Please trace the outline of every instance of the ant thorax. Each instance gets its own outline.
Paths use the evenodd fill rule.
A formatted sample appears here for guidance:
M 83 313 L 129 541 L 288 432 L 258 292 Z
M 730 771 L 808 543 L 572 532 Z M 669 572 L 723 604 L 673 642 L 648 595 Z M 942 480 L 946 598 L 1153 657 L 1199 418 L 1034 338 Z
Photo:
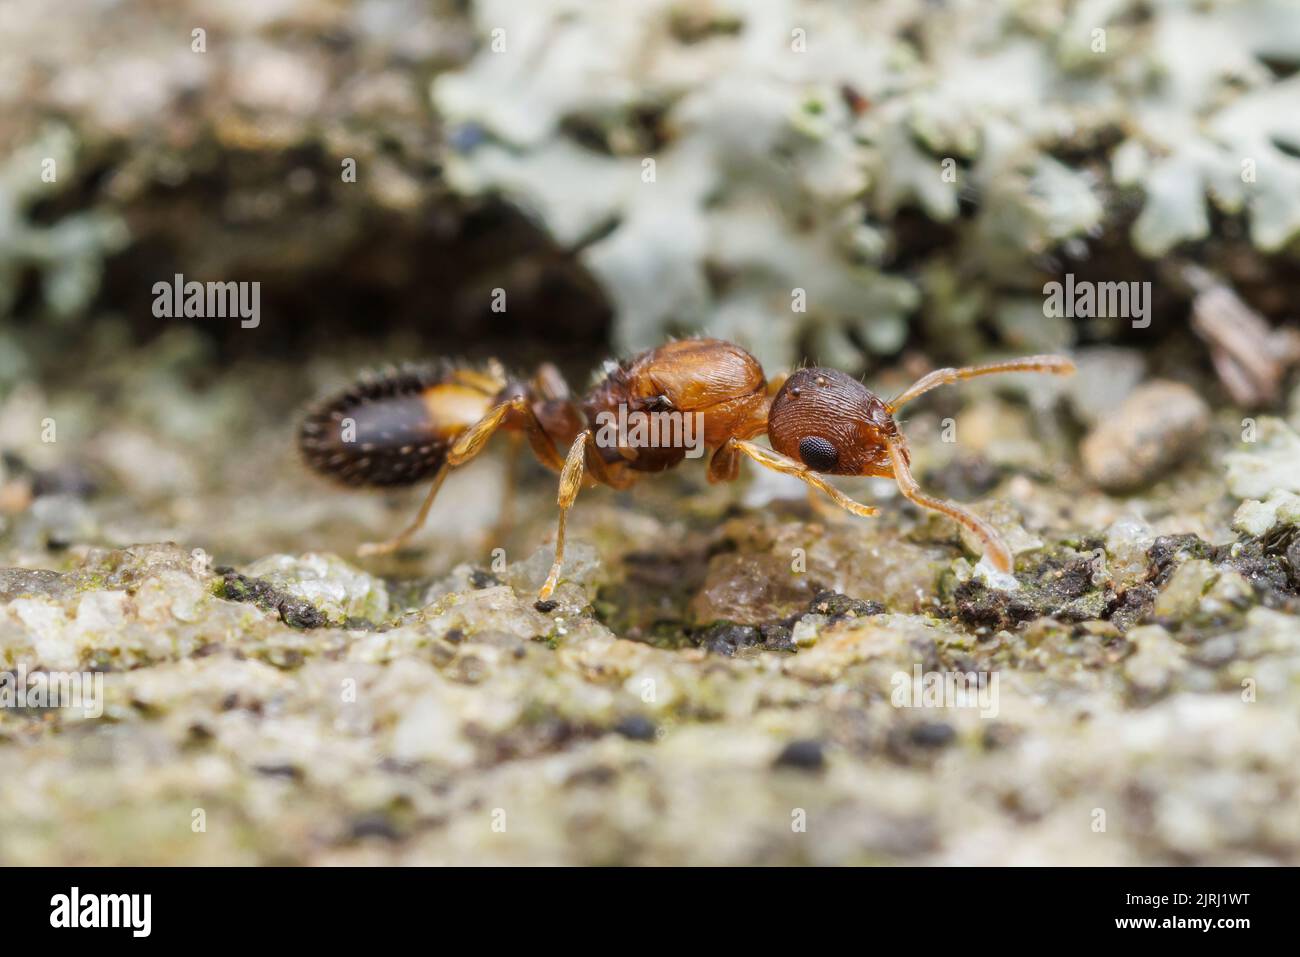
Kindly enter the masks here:
M 733 344 L 705 338 L 674 341 L 617 365 L 587 394 L 583 408 L 601 458 L 610 463 L 620 462 L 637 472 L 657 472 L 670 468 L 687 458 L 701 458 L 706 450 L 717 448 L 733 436 L 746 437 L 760 433 L 765 426 L 766 382 L 761 367 L 751 354 Z

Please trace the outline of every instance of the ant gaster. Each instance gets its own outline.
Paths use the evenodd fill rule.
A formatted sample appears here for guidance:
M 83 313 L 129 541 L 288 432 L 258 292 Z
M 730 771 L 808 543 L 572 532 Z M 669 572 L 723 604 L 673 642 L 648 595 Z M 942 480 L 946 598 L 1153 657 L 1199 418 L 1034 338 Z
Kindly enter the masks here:
M 933 371 L 887 402 L 848 375 L 828 368 L 804 368 L 768 382 L 758 361 L 743 348 L 723 340 L 698 338 L 670 342 L 620 363 L 609 363 L 595 386 L 583 398 L 573 398 L 557 370 L 545 364 L 531 380 L 510 379 L 497 362 L 477 370 L 442 362 L 368 379 L 314 407 L 302 425 L 298 444 L 312 469 L 354 486 L 406 486 L 430 479 L 430 489 L 412 525 L 388 542 L 361 546 L 361 555 L 395 551 L 422 527 L 446 473 L 474 459 L 498 429 L 525 436 L 539 461 L 560 474 L 555 559 L 539 595 L 546 600 L 557 586 L 562 566 L 567 515 L 583 483 L 627 488 L 643 475 L 673 468 L 687 456 L 680 445 L 638 447 L 597 441 L 594 424 L 620 412 L 701 414 L 703 447 L 712 453 L 707 472 L 711 483 L 736 479 L 742 455 L 771 470 L 797 477 L 854 515 L 873 516 L 878 509 L 855 501 L 826 481 L 822 475 L 893 477 L 904 496 L 919 506 L 945 514 L 978 535 L 994 568 L 1010 572 L 1013 556 L 989 523 L 963 507 L 923 494 L 911 472 L 907 444 L 893 417 L 900 407 L 937 386 L 1004 371 L 1070 374 L 1075 368 L 1067 358 L 1049 355 Z M 770 448 L 751 441 L 766 433 Z

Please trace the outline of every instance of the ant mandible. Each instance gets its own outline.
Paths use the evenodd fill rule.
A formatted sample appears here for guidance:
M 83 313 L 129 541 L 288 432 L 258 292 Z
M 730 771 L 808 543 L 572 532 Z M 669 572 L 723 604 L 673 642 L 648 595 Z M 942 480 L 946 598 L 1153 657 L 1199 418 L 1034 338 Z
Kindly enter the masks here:
M 554 366 L 544 365 L 531 380 L 511 379 L 495 360 L 480 370 L 442 362 L 371 377 L 312 408 L 302 425 L 298 441 L 306 463 L 314 470 L 353 486 L 391 487 L 431 480 L 431 487 L 414 521 L 393 540 L 361 546 L 359 555 L 394 552 L 422 527 L 446 474 L 475 458 L 498 429 L 525 436 L 538 460 L 560 475 L 555 558 L 538 597 L 548 599 L 558 583 L 563 561 L 567 515 L 584 481 L 623 490 L 644 474 L 660 473 L 679 464 L 688 454 L 682 444 L 646 445 L 621 436 L 614 442 L 598 442 L 593 424 L 620 415 L 672 412 L 699 417 L 702 446 L 712 453 L 708 468 L 711 483 L 736 479 L 742 454 L 765 468 L 797 477 L 854 515 L 873 516 L 878 509 L 855 501 L 826 481 L 822 475 L 893 477 L 904 496 L 917 505 L 946 515 L 978 535 L 994 568 L 1009 573 L 1013 556 L 996 531 L 983 519 L 959 505 L 925 495 L 912 475 L 907 444 L 893 416 L 901 406 L 938 386 L 994 373 L 1021 372 L 1072 373 L 1075 365 L 1063 356 L 1043 355 L 928 373 L 889 402 L 881 399 L 853 377 L 829 368 L 803 368 L 768 382 L 758 361 L 740 346 L 713 338 L 676 340 L 619 363 L 607 362 L 601 378 L 583 398 L 574 398 Z M 751 441 L 766 433 L 770 449 Z

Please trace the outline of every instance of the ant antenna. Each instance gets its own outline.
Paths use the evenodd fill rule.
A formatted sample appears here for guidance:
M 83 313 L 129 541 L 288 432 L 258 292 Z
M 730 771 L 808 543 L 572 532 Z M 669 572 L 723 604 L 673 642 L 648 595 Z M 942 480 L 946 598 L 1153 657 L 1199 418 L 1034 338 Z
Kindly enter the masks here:
M 994 528 L 983 519 L 953 503 L 933 498 L 923 493 L 908 467 L 904 443 L 901 435 L 886 435 L 885 440 L 889 450 L 894 476 L 898 486 L 903 495 L 918 506 L 944 514 L 968 529 L 985 543 L 985 552 L 994 566 L 1000 571 L 1010 573 L 1013 566 L 1012 555 L 1008 547 Z
M 900 490 L 905 497 L 919 506 L 944 514 L 968 529 L 984 542 L 986 555 L 998 571 L 1011 572 L 1013 565 L 1011 552 L 1001 537 L 988 522 L 971 512 L 953 503 L 933 498 L 922 492 L 908 465 L 904 439 L 901 434 L 884 436 L 890 454 L 893 473 Z M 886 405 L 892 417 L 897 408 L 937 387 L 985 375 L 1009 372 L 1042 372 L 1063 375 L 1075 372 L 1075 363 L 1063 357 L 1052 355 L 1039 355 L 969 367 L 938 369 L 924 376 Z
M 908 402 L 939 386 L 986 375 L 1010 372 L 1043 372 L 1060 375 L 1072 374 L 1076 367 L 1070 359 L 1054 355 L 1039 355 L 963 368 L 945 368 L 931 371 L 886 404 L 891 413 Z

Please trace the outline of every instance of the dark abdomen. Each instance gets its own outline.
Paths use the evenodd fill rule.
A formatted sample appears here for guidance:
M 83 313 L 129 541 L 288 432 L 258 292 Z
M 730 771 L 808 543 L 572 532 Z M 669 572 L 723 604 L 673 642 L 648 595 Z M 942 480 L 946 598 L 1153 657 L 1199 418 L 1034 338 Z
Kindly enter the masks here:
M 297 441 L 305 463 L 316 472 L 348 485 L 382 487 L 410 485 L 432 477 L 444 463 L 448 450 L 458 437 L 492 407 L 494 396 L 476 375 L 463 374 L 446 364 L 401 371 L 366 379 L 312 407 L 302 423 Z

